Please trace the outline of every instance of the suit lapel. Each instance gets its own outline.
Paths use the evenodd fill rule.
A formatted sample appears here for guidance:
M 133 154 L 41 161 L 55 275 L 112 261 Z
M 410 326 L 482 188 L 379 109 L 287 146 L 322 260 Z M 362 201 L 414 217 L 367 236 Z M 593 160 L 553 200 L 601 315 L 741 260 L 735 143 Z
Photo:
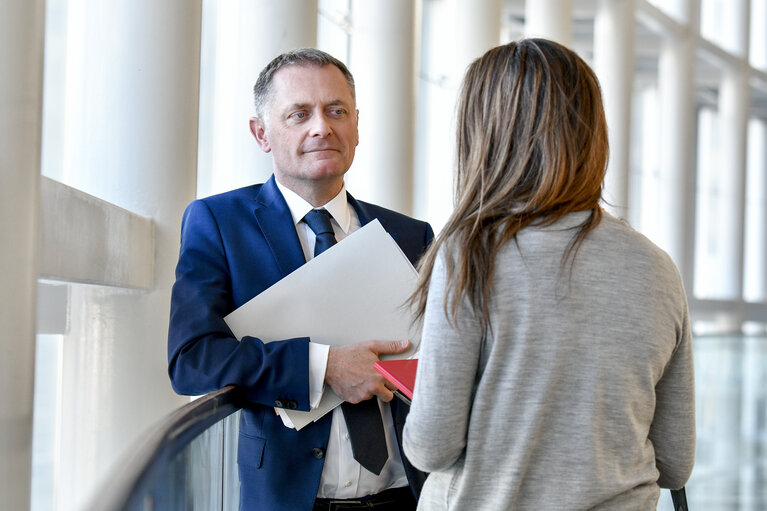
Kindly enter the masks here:
M 364 204 L 360 203 L 353 198 L 351 194 L 347 192 L 347 201 L 351 204 L 357 215 L 360 223 L 361 227 L 372 221 L 375 217 L 370 214 L 364 206 Z
M 302 248 L 295 229 L 290 211 L 272 176 L 260 189 L 255 199 L 256 207 L 254 211 L 257 221 L 272 252 L 274 257 L 283 273 L 283 277 L 289 274 L 306 262 Z
M 361 228 L 362 227 L 377 217 L 370 212 L 364 203 L 356 200 L 347 191 L 347 199 L 354 209 L 359 219 Z M 390 231 L 385 224 L 381 222 L 383 227 L 397 243 L 399 241 L 396 233 Z

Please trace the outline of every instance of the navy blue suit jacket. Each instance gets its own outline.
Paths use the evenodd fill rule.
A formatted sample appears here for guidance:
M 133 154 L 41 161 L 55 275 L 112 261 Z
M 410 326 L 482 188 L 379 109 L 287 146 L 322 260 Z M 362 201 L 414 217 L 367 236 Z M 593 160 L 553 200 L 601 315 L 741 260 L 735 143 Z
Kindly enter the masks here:
M 272 176 L 266 183 L 247 187 L 192 202 L 183 215 L 180 252 L 172 294 L 168 349 L 169 373 L 174 390 L 180 394 L 200 395 L 231 385 L 237 386 L 248 403 L 241 415 L 238 460 L 242 487 L 241 504 L 242 509 L 273 509 L 310 510 L 316 497 L 328 442 L 331 420 L 330 414 L 299 431 L 285 427 L 273 410 L 273 406 L 309 410 L 308 337 L 265 343 L 255 337 L 235 338 L 222 318 L 306 262 L 289 209 Z M 414 265 L 433 238 L 433 231 L 428 224 L 380 207 L 349 198 L 363 226 L 376 217 L 393 238 Z M 399 439 L 408 408 L 395 399 L 391 407 Z M 425 475 L 408 464 L 403 453 L 408 478 L 415 493 L 419 494 Z

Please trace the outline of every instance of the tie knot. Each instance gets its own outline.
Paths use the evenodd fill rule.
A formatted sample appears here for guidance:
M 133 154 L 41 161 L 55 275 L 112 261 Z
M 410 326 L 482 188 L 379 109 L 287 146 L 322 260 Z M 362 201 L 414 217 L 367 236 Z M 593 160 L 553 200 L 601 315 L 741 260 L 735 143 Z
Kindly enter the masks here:
M 329 234 L 334 235 L 334 233 L 331 222 L 331 215 L 326 209 L 313 209 L 305 215 L 304 220 L 317 237 L 323 234 Z

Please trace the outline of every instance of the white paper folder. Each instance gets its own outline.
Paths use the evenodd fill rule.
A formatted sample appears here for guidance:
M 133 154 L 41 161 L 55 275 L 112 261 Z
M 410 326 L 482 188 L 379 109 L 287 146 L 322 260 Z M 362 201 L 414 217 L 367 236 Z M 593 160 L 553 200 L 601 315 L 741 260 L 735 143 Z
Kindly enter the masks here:
M 421 333 L 413 327 L 411 310 L 403 305 L 416 286 L 417 272 L 391 236 L 385 231 L 378 220 L 374 220 L 296 270 L 224 318 L 236 337 L 255 336 L 266 342 L 306 336 L 313 342 L 336 346 L 369 340 L 411 340 L 411 347 L 407 352 L 385 358 L 408 358 L 416 351 Z M 282 409 L 298 429 L 323 416 L 343 401 L 326 385 L 319 407 L 309 412 Z

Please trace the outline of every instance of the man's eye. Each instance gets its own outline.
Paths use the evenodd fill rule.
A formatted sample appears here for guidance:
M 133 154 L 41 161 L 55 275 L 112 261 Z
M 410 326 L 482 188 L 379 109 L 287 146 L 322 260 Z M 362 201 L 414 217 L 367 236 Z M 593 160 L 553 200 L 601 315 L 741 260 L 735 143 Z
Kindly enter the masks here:
M 330 112 L 332 115 L 339 116 L 344 114 L 345 113 L 344 109 L 340 108 L 334 108 L 336 109 L 331 109 Z
M 295 112 L 297 113 L 293 113 L 290 117 L 294 119 L 301 120 L 305 118 L 306 117 L 306 113 L 304 112 Z

